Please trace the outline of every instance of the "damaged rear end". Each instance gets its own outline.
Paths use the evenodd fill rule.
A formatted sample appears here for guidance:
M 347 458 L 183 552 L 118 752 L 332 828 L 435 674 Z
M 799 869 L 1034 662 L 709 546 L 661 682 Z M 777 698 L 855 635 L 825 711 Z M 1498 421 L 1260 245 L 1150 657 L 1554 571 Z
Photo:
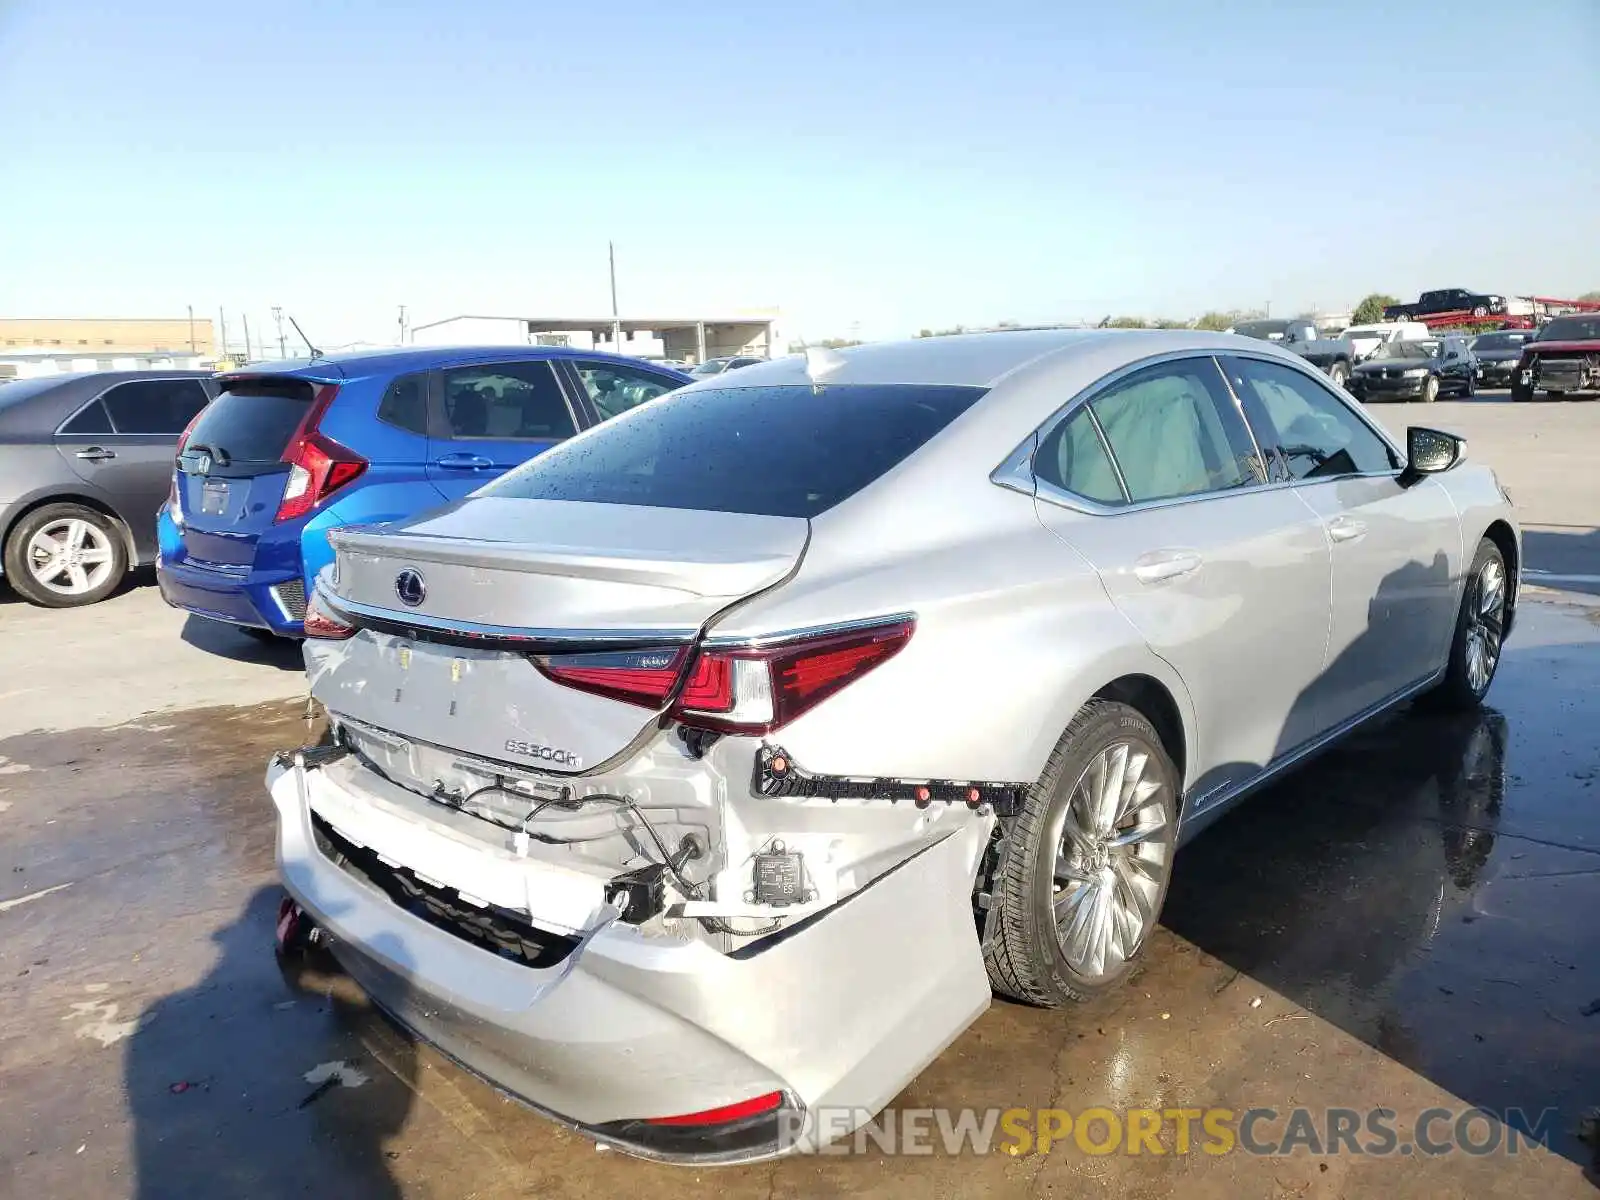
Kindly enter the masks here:
M 889 671 L 917 631 L 915 611 L 824 613 L 806 627 L 719 635 L 731 615 L 790 581 L 804 559 L 812 529 L 805 504 L 773 503 L 756 512 L 683 505 L 665 471 L 666 504 L 628 504 L 632 491 L 501 485 L 399 530 L 344 530 L 306 616 L 311 691 L 330 717 L 329 744 L 277 757 L 268 777 L 280 819 L 280 860 L 287 888 L 331 933 L 335 952 L 381 1006 L 468 1068 L 548 1114 L 644 1156 L 705 1161 L 755 1159 L 818 1143 L 824 1109 L 852 1111 L 851 1121 L 826 1118 L 830 1137 L 879 1110 L 989 1003 L 975 929 L 971 889 L 999 808 L 1013 802 L 1015 788 L 976 781 L 911 779 L 808 775 L 784 750 L 784 730 L 868 674 Z M 583 465 L 584 437 L 523 471 L 560 479 L 562 455 Z

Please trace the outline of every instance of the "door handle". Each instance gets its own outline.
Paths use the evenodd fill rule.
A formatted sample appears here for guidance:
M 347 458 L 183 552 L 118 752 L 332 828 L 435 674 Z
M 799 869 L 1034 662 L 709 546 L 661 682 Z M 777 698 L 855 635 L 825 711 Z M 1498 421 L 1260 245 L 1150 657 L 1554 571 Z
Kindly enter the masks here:
M 458 453 L 446 455 L 436 460 L 436 465 L 444 469 L 461 470 L 477 470 L 488 469 L 494 466 L 493 460 L 482 456 L 473 454 Z
M 100 462 L 115 459 L 116 455 L 114 451 L 98 446 L 92 446 L 76 452 L 75 457 L 81 460 L 93 462 Z
M 1149 552 L 1135 561 L 1134 575 L 1141 582 L 1147 584 L 1163 583 L 1192 573 L 1202 566 L 1203 558 L 1193 551 L 1175 550 Z
M 1335 542 L 1357 541 L 1367 534 L 1367 526 L 1365 522 L 1346 516 L 1340 516 L 1329 522 L 1327 528 L 1330 538 Z

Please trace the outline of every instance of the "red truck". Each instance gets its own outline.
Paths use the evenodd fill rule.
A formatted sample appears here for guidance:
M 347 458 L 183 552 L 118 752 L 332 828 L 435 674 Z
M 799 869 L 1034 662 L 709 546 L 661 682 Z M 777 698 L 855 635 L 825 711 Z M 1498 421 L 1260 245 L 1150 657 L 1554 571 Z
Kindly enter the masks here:
M 1511 382 L 1512 401 L 1529 401 L 1540 391 L 1553 399 L 1580 393 L 1600 393 L 1600 311 L 1552 318 L 1525 346 Z

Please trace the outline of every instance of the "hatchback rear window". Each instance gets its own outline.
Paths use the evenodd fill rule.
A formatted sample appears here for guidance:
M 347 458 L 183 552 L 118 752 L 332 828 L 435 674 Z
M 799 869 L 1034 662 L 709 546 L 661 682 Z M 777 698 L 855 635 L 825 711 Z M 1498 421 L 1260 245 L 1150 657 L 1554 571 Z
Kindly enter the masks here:
M 223 474 L 227 465 L 236 468 L 278 462 L 295 430 L 299 427 L 313 400 L 313 385 L 301 379 L 268 379 L 232 380 L 202 414 L 190 434 L 185 448 L 209 450 L 221 470 L 214 469 L 214 473 Z
M 484 489 L 484 495 L 593 502 L 811 518 L 844 500 L 901 463 L 979 399 L 985 388 L 912 385 L 847 385 L 814 387 L 802 385 L 698 390 L 670 394 L 603 425 L 583 437 L 538 456 Z

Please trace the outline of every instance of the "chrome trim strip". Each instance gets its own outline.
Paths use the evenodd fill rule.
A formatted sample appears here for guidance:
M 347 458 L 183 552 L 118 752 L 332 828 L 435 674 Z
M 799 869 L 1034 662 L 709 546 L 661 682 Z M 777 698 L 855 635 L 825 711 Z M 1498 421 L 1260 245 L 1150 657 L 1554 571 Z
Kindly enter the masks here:
M 900 612 L 754 635 L 711 634 L 702 640 L 702 646 L 713 649 L 728 649 L 733 648 L 756 649 L 784 642 L 832 635 L 882 625 L 916 620 L 916 613 Z
M 628 629 L 597 629 L 516 627 L 437 617 L 412 611 L 400 611 L 357 602 L 328 594 L 319 582 L 315 592 L 336 613 L 386 624 L 467 636 L 488 641 L 604 644 L 615 643 L 660 645 L 664 643 L 691 643 L 699 630 L 695 628 Z
M 1122 469 L 1103 426 L 1091 404 L 1086 404 L 1084 407 L 1102 450 L 1113 469 L 1125 506 L 1132 504 L 1131 492 L 1126 482 Z
M 1241 799 L 1345 736 L 1361 725 L 1429 688 L 1446 674 L 1447 667 L 1440 667 L 1431 674 L 1389 696 L 1269 763 L 1255 775 L 1239 783 L 1221 785 L 1204 795 L 1184 800 L 1182 826 L 1186 826 L 1191 818 L 1210 817 L 1214 812 Z
M 1034 496 L 1036 482 L 1031 463 L 1039 441 L 1037 432 L 1031 435 L 998 466 L 990 473 L 990 480 L 998 486 L 1030 496 Z

